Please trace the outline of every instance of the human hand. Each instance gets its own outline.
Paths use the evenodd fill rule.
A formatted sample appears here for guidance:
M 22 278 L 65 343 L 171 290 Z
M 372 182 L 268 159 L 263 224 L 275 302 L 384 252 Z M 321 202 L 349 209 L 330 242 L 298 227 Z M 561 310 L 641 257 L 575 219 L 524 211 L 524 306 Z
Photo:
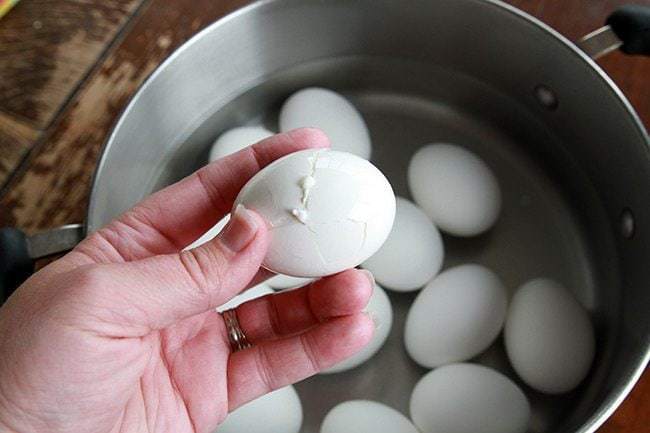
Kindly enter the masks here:
M 33 275 L 0 309 L 0 430 L 16 432 L 134 433 L 138 432 L 211 433 L 230 411 L 252 399 L 326 369 L 361 349 L 371 338 L 374 323 L 362 312 L 372 292 L 371 277 L 364 271 L 350 270 L 315 282 L 303 288 L 262 297 L 237 307 L 238 319 L 253 348 L 231 353 L 223 318 L 214 309 L 268 274 L 259 268 L 269 243 L 269 233 L 260 215 L 239 206 L 223 231 L 213 240 L 191 251 L 180 251 L 229 212 L 239 189 L 261 168 L 285 154 L 312 147 L 327 147 L 327 138 L 317 130 L 303 129 L 272 137 L 207 166 L 183 180 L 155 194 L 83 241 L 72 252 Z

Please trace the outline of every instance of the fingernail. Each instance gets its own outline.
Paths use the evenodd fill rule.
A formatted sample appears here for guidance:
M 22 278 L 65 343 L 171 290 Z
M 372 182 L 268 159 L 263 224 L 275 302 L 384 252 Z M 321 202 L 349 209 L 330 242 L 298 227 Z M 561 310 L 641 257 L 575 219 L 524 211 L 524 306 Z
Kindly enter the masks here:
M 375 280 L 373 274 L 369 271 L 365 269 L 360 269 L 360 272 L 367 278 L 370 283 L 371 287 L 374 289 L 375 284 Z
M 233 252 L 240 252 L 254 239 L 258 229 L 258 224 L 252 213 L 247 209 L 243 205 L 239 204 L 233 213 L 229 222 L 220 236 L 222 244 Z

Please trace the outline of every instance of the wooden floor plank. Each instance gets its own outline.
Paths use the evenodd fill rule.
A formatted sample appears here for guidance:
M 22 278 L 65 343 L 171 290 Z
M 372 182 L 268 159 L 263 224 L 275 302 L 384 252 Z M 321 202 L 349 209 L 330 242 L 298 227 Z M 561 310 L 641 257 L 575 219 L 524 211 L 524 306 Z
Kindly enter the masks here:
M 91 176 L 101 147 L 107 134 L 121 110 L 136 89 L 159 63 L 177 47 L 202 28 L 224 14 L 248 2 L 241 0 L 214 1 L 210 0 L 152 0 L 136 19 L 131 30 L 113 50 L 80 90 L 74 102 L 52 128 L 42 146 L 31 155 L 26 163 L 27 171 L 19 174 L 7 188 L 7 192 L 0 201 L 0 224 L 20 227 L 30 232 L 71 222 L 80 222 L 84 216 Z
M 0 113 L 0 186 L 2 186 L 14 170 L 18 165 L 39 135 L 39 131 L 27 124 L 20 122 L 13 118 Z
M 32 123 L 35 128 L 42 129 L 46 127 L 83 76 L 92 66 L 142 0 L 21 0 L 0 23 L 0 108 L 3 112 Z

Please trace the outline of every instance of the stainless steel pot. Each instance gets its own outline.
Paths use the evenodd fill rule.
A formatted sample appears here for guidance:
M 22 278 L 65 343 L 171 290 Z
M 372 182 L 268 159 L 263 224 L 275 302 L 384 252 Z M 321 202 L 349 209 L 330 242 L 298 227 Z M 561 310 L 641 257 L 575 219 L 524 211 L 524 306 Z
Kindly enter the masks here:
M 633 109 L 613 82 L 581 49 L 539 21 L 506 4 L 490 0 L 414 0 L 403 2 L 383 0 L 325 1 L 278 0 L 255 3 L 213 24 L 174 53 L 146 82 L 128 106 L 107 143 L 95 175 L 86 224 L 90 233 L 153 191 L 204 165 L 211 142 L 224 128 L 258 122 L 274 129 L 278 107 L 291 92 L 311 84 L 333 88 L 347 95 L 361 111 L 370 128 L 374 147 L 373 160 L 385 171 L 399 194 L 407 195 L 405 168 L 416 147 L 435 140 L 461 143 L 481 155 L 495 169 L 504 192 L 504 212 L 492 232 L 475 239 L 445 238 L 448 266 L 463 262 L 480 262 L 494 269 L 512 290 L 530 277 L 551 276 L 568 286 L 591 312 L 597 329 L 598 353 L 591 375 L 579 389 L 565 396 L 547 397 L 524 387 L 533 405 L 532 432 L 592 432 L 614 411 L 638 378 L 650 358 L 650 182 L 650 140 Z M 415 381 L 425 372 L 408 359 L 402 347 L 403 322 L 413 294 L 391 294 L 396 320 L 387 344 L 369 363 L 343 374 L 309 379 L 297 386 L 305 409 L 304 432 L 317 432 L 321 418 L 336 403 L 353 397 L 381 400 L 408 415 L 408 400 Z M 494 366 L 515 379 L 499 343 L 475 361 Z M 606 29 L 583 43 L 586 50 L 595 55 L 620 42 Z M 624 44 L 627 51 L 649 51 L 645 40 Z M 39 247 L 22 244 L 25 255 Z

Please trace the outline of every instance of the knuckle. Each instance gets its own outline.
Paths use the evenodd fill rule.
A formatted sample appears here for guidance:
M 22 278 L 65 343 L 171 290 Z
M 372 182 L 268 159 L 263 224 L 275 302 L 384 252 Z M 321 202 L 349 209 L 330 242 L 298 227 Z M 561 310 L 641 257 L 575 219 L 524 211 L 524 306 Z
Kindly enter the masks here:
M 223 284 L 225 269 L 227 266 L 227 262 L 217 248 L 212 248 L 209 246 L 205 246 L 198 249 L 183 251 L 179 255 L 182 268 L 190 283 L 201 297 L 206 297 L 210 300 L 220 289 Z
M 315 373 L 321 371 L 323 367 L 317 354 L 317 345 L 311 333 L 305 333 L 300 336 L 300 340 L 305 358 L 310 369 L 312 373 Z
M 261 382 L 264 384 L 266 392 L 270 392 L 285 385 L 275 376 L 273 366 L 268 352 L 265 346 L 258 346 L 257 355 L 255 359 L 257 369 Z

